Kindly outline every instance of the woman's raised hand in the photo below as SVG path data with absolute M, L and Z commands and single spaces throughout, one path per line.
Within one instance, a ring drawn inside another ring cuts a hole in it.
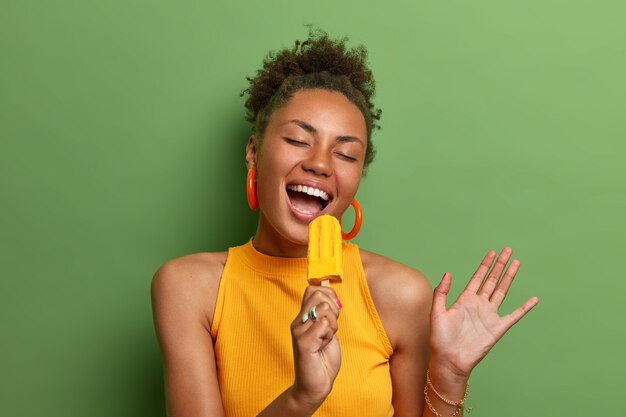
M 304 294 L 300 313 L 291 324 L 292 339 L 293 343 L 295 376 L 294 395 L 299 399 L 317 408 L 329 394 L 340 367 L 341 361 L 340 349 L 336 333 L 338 326 L 337 322 L 341 305 L 333 288 L 318 286 L 308 286 Z M 314 309 L 314 313 L 310 310 Z
M 512 252 L 511 248 L 504 248 L 492 269 L 496 254 L 493 250 L 487 254 L 465 288 L 451 308 L 446 309 L 446 300 L 451 284 L 451 277 L 449 273 L 445 273 L 439 285 L 434 292 L 431 314 L 431 332 L 430 341 L 433 359 L 440 365 L 462 377 L 468 378 L 473 368 L 481 361 L 500 338 L 540 301 L 535 296 L 529 299 L 511 313 L 500 317 L 497 311 L 507 294 L 520 265 L 519 260 L 514 260 L 506 267 Z

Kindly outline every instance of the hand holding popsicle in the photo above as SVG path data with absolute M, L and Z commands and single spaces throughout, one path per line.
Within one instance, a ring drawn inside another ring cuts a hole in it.
M 321 216 L 309 223 L 308 269 L 307 274 L 309 285 L 304 294 L 300 311 L 291 326 L 294 351 L 295 375 L 296 379 L 293 387 L 294 397 L 317 408 L 329 394 L 340 367 L 341 357 L 339 344 L 336 334 L 338 327 L 337 321 L 340 309 L 340 303 L 334 290 L 330 286 L 329 282 L 341 282 L 343 271 L 341 228 L 336 218 L 329 216 Z

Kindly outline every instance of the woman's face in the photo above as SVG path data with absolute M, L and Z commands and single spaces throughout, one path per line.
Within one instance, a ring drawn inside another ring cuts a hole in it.
M 359 109 L 341 93 L 319 89 L 297 91 L 287 103 L 273 113 L 266 128 L 260 147 L 251 140 L 248 145 L 247 156 L 248 164 L 257 166 L 257 187 L 261 214 L 255 242 L 276 239 L 292 245 L 306 245 L 308 241 L 308 223 L 321 214 L 329 214 L 339 218 L 347 208 L 357 192 L 363 168 L 367 139 L 365 120 Z

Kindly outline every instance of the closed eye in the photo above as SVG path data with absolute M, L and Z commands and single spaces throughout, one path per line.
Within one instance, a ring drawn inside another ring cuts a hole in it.
M 303 141 L 290 138 L 286 137 L 284 137 L 284 138 L 286 142 L 295 146 L 308 146 L 308 143 Z
M 355 158 L 346 154 L 340 152 L 336 152 L 336 153 L 339 157 L 348 161 L 353 162 L 357 161 L 357 158 Z

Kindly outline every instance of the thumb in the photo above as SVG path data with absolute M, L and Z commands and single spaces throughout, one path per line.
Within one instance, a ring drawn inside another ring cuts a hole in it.
M 450 289 L 451 285 L 451 276 L 447 271 L 443 276 L 438 286 L 434 289 L 433 296 L 433 300 L 432 307 L 433 313 L 442 313 L 446 311 L 447 295 Z

